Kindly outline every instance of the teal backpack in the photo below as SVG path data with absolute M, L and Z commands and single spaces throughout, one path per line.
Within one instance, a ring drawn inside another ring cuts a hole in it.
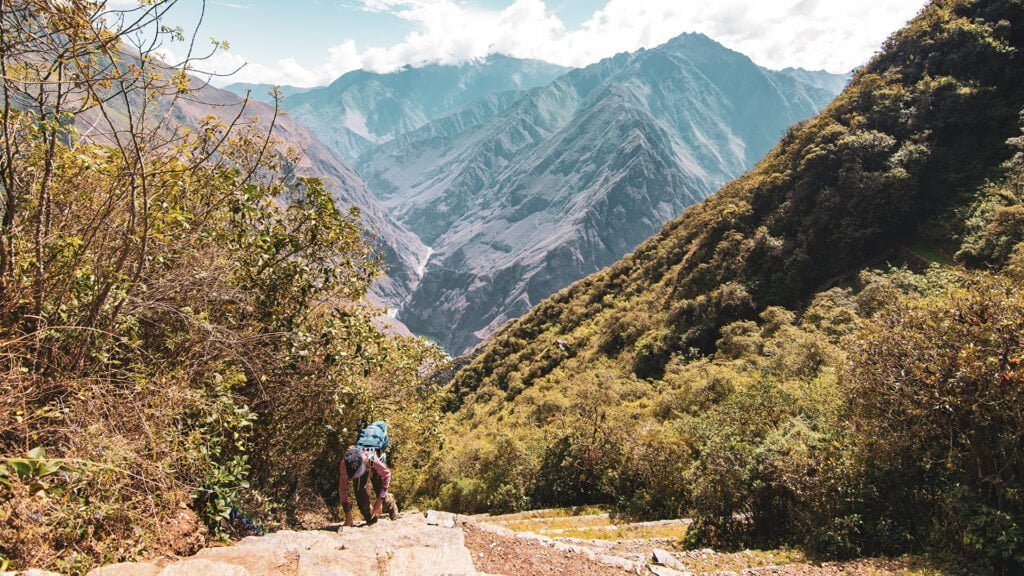
M 387 423 L 382 421 L 376 421 L 362 429 L 356 442 L 356 447 L 365 451 L 375 451 L 379 455 L 385 452 L 389 446 L 388 427 Z

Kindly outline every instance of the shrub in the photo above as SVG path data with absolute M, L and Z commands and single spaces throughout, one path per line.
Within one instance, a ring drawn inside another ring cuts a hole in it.
M 886 309 L 851 345 L 852 355 L 844 379 L 849 388 L 859 466 L 878 482 L 877 518 L 901 527 L 918 539 L 948 550 L 957 550 L 1006 574 L 1023 569 L 1024 540 L 1019 537 L 1024 520 L 1024 504 L 1018 487 L 1024 482 L 1024 464 L 1020 460 L 1020 438 L 1024 436 L 1024 422 L 1019 409 L 1024 398 L 1024 304 L 1017 282 L 993 274 L 966 274 L 938 296 L 908 297 Z M 912 509 L 916 514 L 904 516 L 896 512 Z

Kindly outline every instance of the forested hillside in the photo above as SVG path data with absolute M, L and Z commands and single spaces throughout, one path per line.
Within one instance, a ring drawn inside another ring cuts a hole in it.
M 98 562 L 193 551 L 207 541 L 238 534 L 250 517 L 268 527 L 326 521 L 337 498 L 338 447 L 349 444 L 356 424 L 369 413 L 394 423 L 395 455 L 409 464 L 402 487 L 413 489 L 426 447 L 437 444 L 437 388 L 421 376 L 441 359 L 441 351 L 421 340 L 393 337 L 378 330 L 364 296 L 380 272 L 380 257 L 369 243 L 358 209 L 334 203 L 354 190 L 332 190 L 308 171 L 330 168 L 333 161 L 308 142 L 295 152 L 271 130 L 275 110 L 261 105 L 247 111 L 230 95 L 231 114 L 223 114 L 223 92 L 208 90 L 188 74 L 208 55 L 196 52 L 175 71 L 152 55 L 157 46 L 180 41 L 181 32 L 161 19 L 174 0 L 147 1 L 137 8 L 106 10 L 101 2 L 17 0 L 0 5 L 0 68 L 3 84 L 0 142 L 0 568 L 42 567 L 79 575 Z M 328 170 L 327 183 L 346 186 L 346 171 Z
M 1024 107 L 1024 5 L 1018 0 L 936 0 L 885 44 L 836 100 L 815 119 L 795 125 L 756 168 L 690 209 L 620 262 L 565 289 L 498 333 L 457 372 L 450 388 L 454 444 L 432 493 L 452 509 L 476 510 L 603 502 L 640 516 L 696 515 L 690 543 L 735 546 L 793 544 L 830 556 L 928 549 L 968 559 L 975 571 L 1018 573 L 1024 564 L 1020 399 L 1024 382 L 1024 305 L 1020 292 L 1024 262 L 1024 157 L 1021 153 L 1021 112 Z

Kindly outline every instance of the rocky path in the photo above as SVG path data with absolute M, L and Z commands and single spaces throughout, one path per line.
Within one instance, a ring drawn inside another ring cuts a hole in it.
M 610 519 L 599 515 L 552 518 L 471 518 L 436 512 L 407 514 L 395 521 L 384 520 L 372 526 L 312 531 L 281 531 L 264 536 L 247 538 L 228 546 L 206 548 L 190 558 L 146 563 L 123 563 L 95 569 L 86 576 L 519 576 L 593 575 L 600 576 L 652 575 L 657 576 L 832 576 L 844 575 L 905 576 L 939 573 L 916 571 L 907 561 L 863 560 L 858 562 L 814 565 L 783 551 L 723 554 L 712 551 L 682 551 L 674 548 L 679 539 L 656 537 L 625 539 L 583 539 L 558 536 L 566 531 L 557 525 L 581 525 L 593 533 Z M 633 524 L 615 528 L 639 533 L 675 528 L 679 521 Z M 0 576 L 60 576 L 38 571 L 0 573 Z
M 90 572 L 88 576 L 417 576 L 473 576 L 477 574 L 461 528 L 456 527 L 455 516 L 440 514 L 408 514 L 396 521 L 381 521 L 374 525 L 334 530 L 306 531 L 281 531 L 259 537 L 250 537 L 228 546 L 204 549 L 192 557 L 160 566 L 156 564 L 130 563 L 107 566 Z

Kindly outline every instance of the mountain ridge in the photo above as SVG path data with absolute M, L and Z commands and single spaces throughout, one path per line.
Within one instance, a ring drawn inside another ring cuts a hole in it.
M 346 73 L 327 86 L 292 95 L 283 106 L 297 121 L 309 127 L 345 161 L 353 161 L 369 149 L 452 111 L 488 93 L 513 89 L 529 88 L 548 83 L 567 69 L 537 60 L 526 60 L 497 55 L 457 65 L 430 64 L 420 67 L 406 67 L 388 74 L 359 70 Z
M 767 71 L 742 54 L 727 49 L 702 34 L 685 34 L 658 48 L 616 55 L 586 68 L 570 71 L 546 86 L 526 91 L 516 100 L 509 93 L 479 109 L 469 107 L 369 151 L 356 166 L 393 214 L 435 250 L 421 285 L 398 315 L 415 332 L 430 336 L 457 354 L 485 338 L 504 322 L 576 279 L 610 264 L 679 213 L 743 171 L 772 146 L 787 125 L 812 114 L 831 98 L 831 93 L 787 73 Z M 457 133 L 443 123 L 463 127 Z
M 294 152 L 299 153 L 293 167 L 294 175 L 319 177 L 323 180 L 342 210 L 354 205 L 360 210 L 361 220 L 375 246 L 382 254 L 387 273 L 374 284 L 371 292 L 377 304 L 394 308 L 407 298 L 421 277 L 417 271 L 426 253 L 426 248 L 416 235 L 394 220 L 369 189 L 359 174 L 318 139 L 313 132 L 283 113 L 276 113 L 272 105 L 215 87 L 193 76 L 190 80 L 192 94 L 187 98 L 162 98 L 161 106 L 170 106 L 175 123 L 193 129 L 197 128 L 207 116 L 214 116 L 226 123 L 234 121 L 266 130 L 274 122 L 273 136 L 280 139 L 276 151 L 283 158 Z M 97 119 L 88 114 L 76 119 L 86 130 Z
M 275 88 L 279 89 L 281 98 L 287 98 L 296 94 L 300 94 L 316 88 L 315 87 L 307 88 L 285 85 L 278 85 L 267 83 L 258 83 L 236 82 L 225 86 L 219 89 L 233 93 L 244 98 L 247 96 L 252 99 L 267 104 L 274 104 L 274 98 L 271 94 L 271 90 Z

